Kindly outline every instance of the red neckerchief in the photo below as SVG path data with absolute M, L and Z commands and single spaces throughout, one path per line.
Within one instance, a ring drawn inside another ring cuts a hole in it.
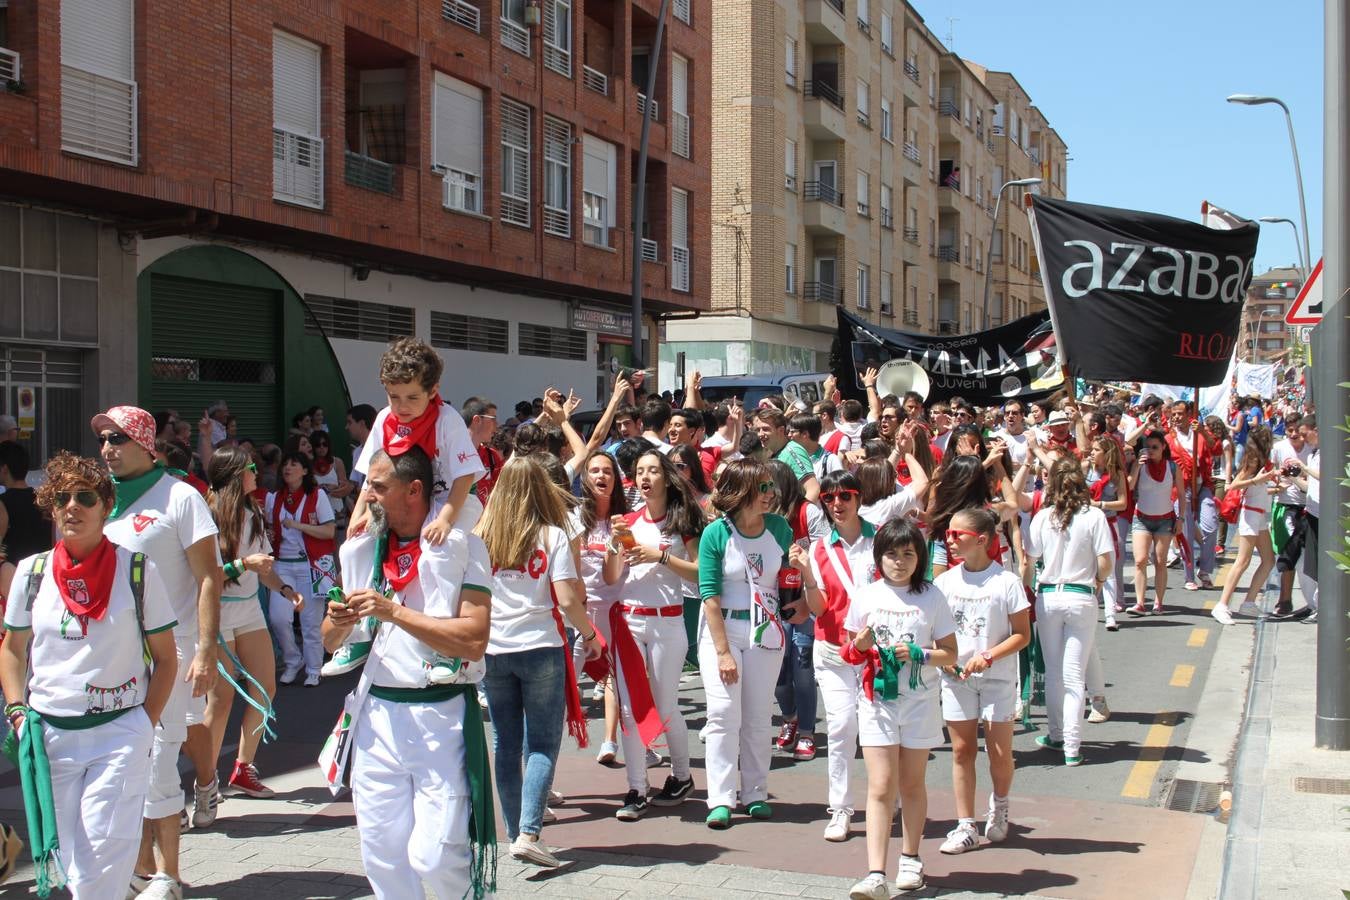
M 432 394 L 429 404 L 423 413 L 410 422 L 400 422 L 391 410 L 383 424 L 383 446 L 388 455 L 395 457 L 406 453 L 414 446 L 422 448 L 430 460 L 434 460 L 436 456 L 435 430 L 442 402 L 438 392 Z
M 1090 499 L 1101 502 L 1106 486 L 1112 482 L 1112 474 L 1108 472 L 1103 474 L 1089 486 Z
M 396 592 L 401 592 L 416 576 L 422 550 L 419 538 L 404 546 L 398 546 L 397 541 L 390 541 L 381 568 L 388 584 Z
M 281 512 L 283 507 L 294 516 L 300 509 L 305 496 L 303 491 L 293 492 L 283 486 L 277 493 L 273 504 L 272 541 L 277 552 L 280 551 L 282 531 L 281 520 Z
M 77 563 L 70 556 L 64 541 L 58 542 L 51 555 L 52 569 L 61 596 L 70 614 L 85 619 L 101 620 L 107 611 L 116 570 L 116 551 L 114 546 L 105 536 L 95 549 L 83 560 Z
M 1155 461 L 1151 459 L 1146 459 L 1145 464 L 1150 478 L 1154 481 L 1159 482 L 1163 481 L 1167 468 L 1167 460 L 1163 460 Z
M 330 455 L 329 457 L 316 457 L 313 463 L 313 467 L 316 474 L 321 475 L 327 475 L 333 468 L 333 459 Z

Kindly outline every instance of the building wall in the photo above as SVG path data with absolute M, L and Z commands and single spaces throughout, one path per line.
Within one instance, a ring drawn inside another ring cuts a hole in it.
M 1284 324 L 1284 317 L 1302 287 L 1303 281 L 1300 271 L 1294 267 L 1277 267 L 1254 276 L 1244 304 L 1239 344 L 1239 358 L 1250 363 L 1291 362 L 1289 351 L 1296 346 L 1295 328 Z

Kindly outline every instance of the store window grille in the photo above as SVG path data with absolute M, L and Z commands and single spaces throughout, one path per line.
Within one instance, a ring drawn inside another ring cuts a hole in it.
M 397 338 L 414 335 L 414 313 L 411 308 L 373 302 L 329 297 L 311 294 L 304 297 L 309 312 L 306 318 L 306 332 L 332 338 L 380 342 L 389 342 Z
M 522 322 L 519 326 L 518 351 L 521 355 L 567 360 L 584 361 L 588 358 L 587 332 L 571 329 L 546 326 Z
M 509 352 L 509 324 L 506 320 L 442 312 L 432 310 L 431 315 L 430 343 L 436 347 L 459 350 L 504 354 Z

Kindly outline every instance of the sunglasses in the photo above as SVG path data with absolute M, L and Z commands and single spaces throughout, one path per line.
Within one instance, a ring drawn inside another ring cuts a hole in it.
M 93 490 L 82 490 L 77 492 L 59 491 L 55 493 L 56 508 L 63 508 L 67 506 L 73 497 L 80 506 L 87 508 L 93 508 L 101 501 L 97 492 Z
M 775 493 L 777 489 L 775 483 L 771 481 L 768 481 L 759 483 L 758 488 L 760 494 L 764 494 Z
M 947 540 L 956 540 L 963 536 L 977 537 L 981 536 L 981 533 L 968 530 L 958 529 L 947 529 L 946 534 Z
M 113 446 L 121 446 L 126 444 L 131 441 L 130 437 L 124 433 L 116 432 L 110 432 L 106 434 L 99 435 L 98 440 L 100 447 L 107 443 Z
M 896 414 L 882 414 L 880 417 L 881 420 L 886 420 L 893 421 L 899 418 Z
M 246 465 L 246 470 L 255 474 L 257 473 L 258 469 L 256 463 L 251 462 Z
M 843 490 L 836 492 L 828 492 L 820 494 L 820 499 L 827 504 L 833 503 L 837 501 L 847 502 L 857 498 L 859 492 L 852 490 Z

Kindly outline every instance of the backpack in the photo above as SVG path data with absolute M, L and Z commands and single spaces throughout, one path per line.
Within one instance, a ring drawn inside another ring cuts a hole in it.
M 142 636 L 143 650 L 143 659 L 148 666 L 152 661 L 144 621 L 144 577 L 146 557 L 144 553 L 133 551 L 130 567 L 130 580 L 136 613 Z M 44 551 L 36 556 L 29 576 L 26 599 L 26 609 L 30 615 L 44 578 L 46 564 L 51 551 Z

